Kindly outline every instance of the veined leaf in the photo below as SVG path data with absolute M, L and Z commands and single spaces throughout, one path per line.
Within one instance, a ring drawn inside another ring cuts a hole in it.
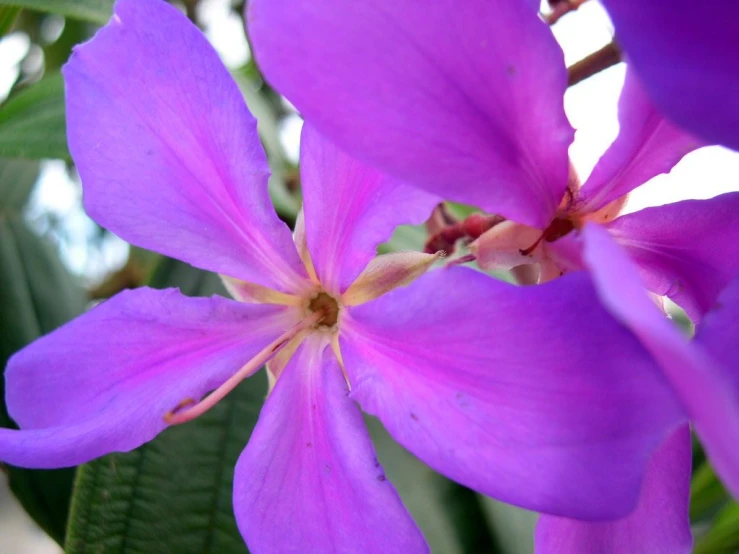
M 243 554 L 247 551 L 233 517 L 232 498 L 233 468 L 255 425 L 267 391 L 266 377 L 261 372 L 240 385 L 213 409 L 191 423 L 168 429 L 151 442 L 130 453 L 109 455 L 81 467 L 76 485 L 66 547 L 67 554 L 147 554 L 151 553 L 194 554 Z M 161 288 L 176 286 L 187 295 L 226 294 L 218 276 L 195 268 L 178 260 L 163 258 L 150 280 L 150 286 Z
M 50 12 L 73 18 L 86 20 L 94 23 L 103 24 L 108 21 L 112 14 L 113 0 L 0 0 L 0 6 L 13 6 L 31 9 L 38 11 Z

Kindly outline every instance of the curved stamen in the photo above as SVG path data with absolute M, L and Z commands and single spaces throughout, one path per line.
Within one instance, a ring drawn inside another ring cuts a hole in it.
M 294 337 L 303 330 L 317 323 L 327 315 L 322 310 L 310 315 L 288 330 L 268 345 L 227 380 L 210 394 L 199 402 L 197 402 L 191 398 L 184 399 L 175 408 L 164 415 L 165 422 L 171 425 L 181 424 L 196 418 L 212 408 L 239 384 L 243 380 L 248 377 L 272 358 Z

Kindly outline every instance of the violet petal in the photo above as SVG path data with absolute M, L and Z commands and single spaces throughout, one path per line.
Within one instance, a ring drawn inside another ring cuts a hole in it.
M 710 142 L 716 142 L 739 150 L 739 4 L 734 0 L 714 0 L 710 2 L 696 2 L 692 0 L 603 0 L 604 4 L 614 24 L 619 43 L 638 73 L 648 94 L 661 111 L 682 127 Z
M 427 219 L 440 199 L 415 187 L 407 185 L 353 159 L 348 156 L 306 123 L 301 135 L 301 169 L 307 242 L 315 269 L 323 287 L 335 294 L 343 293 L 377 254 L 377 245 L 389 239 L 396 226 L 403 224 L 419 224 Z
M 198 399 L 221 384 L 255 354 L 284 331 L 295 316 L 285 308 L 243 304 L 223 298 L 187 298 L 174 289 L 160 291 L 142 288 L 121 293 L 28 346 L 11 357 L 6 370 L 6 395 L 8 411 L 23 430 L 0 429 L 0 460 L 19 466 L 45 468 L 76 465 L 111 452 L 129 451 L 150 440 L 166 427 L 164 415 L 187 398 Z
M 99 223 L 135 245 L 172 256 L 202 268 L 287 292 L 295 288 L 304 271 L 287 226 L 278 219 L 267 194 L 268 164 L 257 133 L 255 118 L 248 112 L 239 89 L 200 30 L 172 5 L 155 0 L 118 0 L 112 20 L 88 42 L 77 47 L 64 69 L 69 147 L 83 182 L 83 198 L 86 210 Z
M 234 508 L 239 527 L 251 551 L 291 554 L 330 552 L 420 554 L 429 552 L 423 537 L 405 509 L 393 486 L 385 477 L 358 409 L 348 396 L 346 383 L 336 359 L 323 338 L 314 335 L 307 338 L 285 369 L 267 400 L 248 445 L 237 463 L 234 480 Z
M 353 396 L 366 411 L 380 418 L 394 438 L 431 467 L 480 492 L 530 509 L 586 519 L 614 518 L 627 514 L 636 504 L 642 475 L 651 452 L 684 417 L 662 375 L 636 339 L 601 307 L 586 272 L 575 273 L 536 287 L 515 287 L 465 267 L 428 272 L 408 287 L 395 290 L 370 303 L 346 311 L 342 324 L 341 349 Z
M 348 2 L 341 0 L 250 0 L 247 9 L 248 25 L 257 60 L 269 81 L 288 98 L 315 127 L 353 156 L 444 198 L 468 203 L 531 226 L 546 227 L 564 196 L 568 178 L 568 148 L 575 135 L 564 113 L 563 96 L 568 82 L 562 52 L 546 23 L 531 9 L 531 1 L 450 0 L 389 2 Z
M 612 522 L 595 523 L 545 515 L 540 516 L 536 531 L 536 554 L 690 554 L 692 547 L 689 514 L 689 501 L 691 470 L 691 437 L 688 425 L 683 425 L 655 452 L 648 465 L 637 508 L 626 517 Z
M 601 300 L 609 311 L 626 326 L 632 330 L 655 359 L 690 417 L 715 468 L 733 494 L 739 497 L 739 383 L 734 374 L 735 365 L 723 365 L 724 360 L 702 347 L 700 342 L 692 343 L 662 314 L 648 297 L 635 264 L 604 228 L 588 223 L 582 231 L 585 241 L 584 259 L 594 278 Z M 739 318 L 739 296 L 730 294 L 724 304 L 721 319 L 728 322 Z M 722 341 L 730 341 L 733 345 L 732 335 L 715 330 L 709 333 L 720 333 Z

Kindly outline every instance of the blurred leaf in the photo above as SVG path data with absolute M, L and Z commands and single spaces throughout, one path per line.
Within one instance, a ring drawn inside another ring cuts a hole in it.
M 217 274 L 201 270 L 177 259 L 163 257 L 150 278 L 149 286 L 156 288 L 178 287 L 183 294 L 190 296 L 209 296 L 216 294 L 223 296 L 229 296 L 220 278 Z
M 66 134 L 64 100 L 64 86 L 61 74 L 57 73 L 43 79 L 14 95 L 0 107 L 0 156 L 35 159 L 48 158 L 69 158 L 66 140 Z
M 4 159 L 0 159 L 0 213 L 18 213 L 25 206 L 39 175 L 39 163 L 36 161 L 17 159 L 12 160 Z
M 717 516 L 708 531 L 697 541 L 693 554 L 734 554 L 739 551 L 739 504 L 732 502 L 721 511 Z
M 88 39 L 95 27 L 84 21 L 66 19 L 61 35 L 53 42 L 43 47 L 44 59 L 44 63 L 46 74 L 57 73 L 61 67 L 68 59 L 75 45 Z
M 0 0 L 0 6 L 16 6 L 34 10 L 55 13 L 73 18 L 82 19 L 101 24 L 106 23 L 111 17 L 114 0 Z
M 537 513 L 504 503 L 491 498 L 479 495 L 486 515 L 486 520 L 500 546 L 502 552 L 508 554 L 530 553 L 534 552 L 534 531 L 538 517 Z
M 693 523 L 713 517 L 731 498 L 717 477 L 712 467 L 706 462 L 704 462 L 694 471 L 691 484 L 690 505 L 690 519 Z
M 173 554 L 234 553 L 243 554 L 247 551 L 233 517 L 232 500 L 233 468 L 255 425 L 267 390 L 266 376 L 262 372 L 244 382 L 214 408 L 193 422 L 168 429 L 151 442 L 130 453 L 110 455 L 81 467 L 76 485 L 66 550 L 67 554 L 102 552 L 107 554 L 142 553 Z M 199 270 L 180 261 L 164 258 L 153 274 L 150 284 L 157 287 L 179 287 L 186 295 L 203 295 L 225 292 L 218 276 Z
M 396 228 L 391 237 L 388 241 L 378 246 L 378 253 L 383 254 L 392 252 L 409 251 L 422 251 L 427 237 L 426 229 L 424 225 L 403 225 Z
M 21 9 L 17 7 L 0 5 L 0 37 L 6 35 L 13 27 L 17 18 L 20 13 Z
M 480 209 L 474 206 L 459 203 L 451 202 L 445 202 L 446 209 L 452 216 L 459 220 L 463 220 L 472 214 L 480 212 Z
M 402 498 L 403 502 L 422 531 L 433 553 L 446 554 L 495 554 L 494 543 L 479 502 L 476 493 L 440 475 L 420 461 L 393 440 L 378 420 L 372 417 L 365 417 L 366 423 L 384 470 Z
M 290 193 L 287 184 L 292 170 L 289 166 L 279 135 L 278 115 L 274 111 L 273 106 L 262 94 L 258 84 L 262 80 L 258 74 L 250 74 L 246 70 L 253 66 L 248 65 L 241 69 L 231 73 L 237 83 L 243 95 L 248 108 L 257 120 L 260 137 L 267 153 L 272 173 L 269 183 L 269 191 L 276 210 L 289 223 L 293 224 L 301 204 L 296 195 Z
M 62 265 L 53 249 L 29 230 L 19 216 L 0 216 L 0 307 L 0 359 L 3 369 L 11 355 L 41 335 L 51 331 L 83 311 L 86 304 L 85 295 Z M 47 471 L 18 468 L 7 466 L 10 487 L 25 509 L 58 543 L 63 543 L 75 468 Z M 15 427 L 3 403 L 0 407 L 0 426 Z M 0 378 L 0 398 L 5 399 L 4 380 Z

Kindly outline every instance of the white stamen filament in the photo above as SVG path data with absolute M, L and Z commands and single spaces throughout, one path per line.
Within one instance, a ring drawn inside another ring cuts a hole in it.
M 191 398 L 186 399 L 181 402 L 172 410 L 166 413 L 164 417 L 165 422 L 171 425 L 181 424 L 194 419 L 211 409 L 241 382 L 248 377 L 276 355 L 292 338 L 305 329 L 319 322 L 326 315 L 322 310 L 309 315 L 269 344 L 214 391 L 199 402 Z

